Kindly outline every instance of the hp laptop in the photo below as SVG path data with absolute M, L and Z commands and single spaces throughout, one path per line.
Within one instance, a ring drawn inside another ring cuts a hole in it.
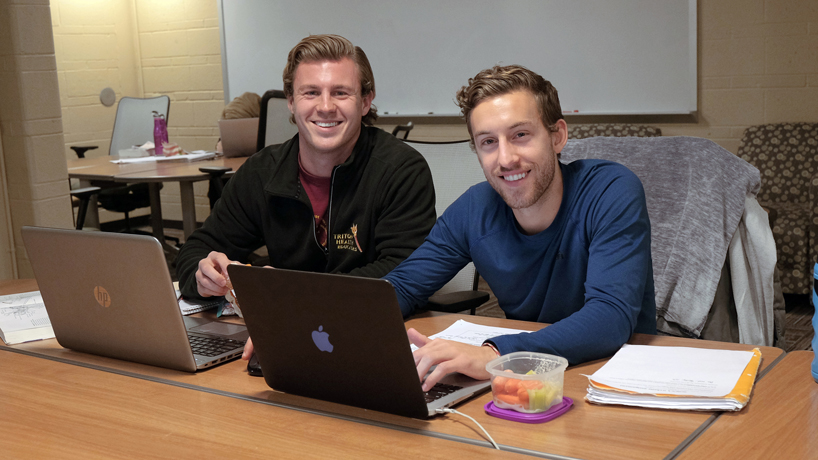
M 454 404 L 488 389 L 491 382 L 475 380 L 461 374 L 450 374 L 426 395 L 422 390 L 394 288 L 384 280 L 256 267 L 231 265 L 228 272 L 249 331 L 266 381 L 271 388 L 288 393 L 379 411 L 417 418 L 427 418 L 435 415 L 437 410 Z
M 257 145 L 259 118 L 246 118 L 240 119 L 219 120 L 219 125 L 220 135 L 222 143 L 223 154 L 228 158 L 235 157 L 249 156 L 257 152 Z
M 22 227 L 22 234 L 28 255 L 57 340 L 63 347 L 82 352 L 179 370 L 193 372 L 239 357 L 248 336 L 245 326 L 182 316 L 160 243 L 150 236 L 30 227 Z

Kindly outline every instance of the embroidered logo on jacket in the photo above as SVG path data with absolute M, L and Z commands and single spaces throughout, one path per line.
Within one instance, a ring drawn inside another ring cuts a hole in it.
M 334 234 L 333 239 L 336 249 L 343 250 L 349 250 L 359 252 L 363 252 L 357 237 L 358 231 L 357 224 L 353 224 L 350 229 L 351 233 Z

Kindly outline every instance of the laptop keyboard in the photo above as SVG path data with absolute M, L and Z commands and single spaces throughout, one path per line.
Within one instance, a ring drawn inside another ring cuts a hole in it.
M 245 342 L 237 340 L 220 337 L 189 334 L 188 335 L 193 353 L 199 355 L 210 357 L 216 356 L 235 349 L 243 347 Z
M 430 391 L 424 393 L 425 397 L 425 400 L 427 404 L 450 394 L 462 388 L 461 386 L 446 384 L 439 383 L 434 385 Z

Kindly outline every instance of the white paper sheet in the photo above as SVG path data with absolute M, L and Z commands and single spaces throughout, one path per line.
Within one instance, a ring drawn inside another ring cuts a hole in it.
M 513 334 L 532 331 L 486 326 L 472 323 L 462 320 L 458 320 L 445 330 L 428 337 L 431 339 L 435 339 L 439 338 L 447 340 L 455 341 L 477 346 L 481 346 L 483 341 L 500 335 Z M 418 350 L 416 346 L 412 345 L 412 351 Z
M 626 344 L 601 368 L 589 378 L 593 381 L 619 389 L 648 394 L 667 394 L 710 397 L 722 397 L 731 392 L 753 355 L 751 351 L 720 350 L 680 347 L 643 346 Z

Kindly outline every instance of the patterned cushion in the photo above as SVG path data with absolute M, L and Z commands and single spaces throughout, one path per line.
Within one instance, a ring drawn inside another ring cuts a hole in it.
M 569 139 L 582 139 L 592 137 L 658 137 L 662 135 L 661 130 L 655 127 L 643 125 L 621 124 L 583 124 L 569 125 Z
M 805 276 L 809 279 L 811 273 L 808 269 L 809 265 L 809 254 L 807 229 L 809 228 L 810 214 L 811 210 L 809 205 L 805 203 L 778 203 L 766 202 L 761 206 L 778 211 L 773 226 L 773 235 L 776 242 L 777 258 L 777 265 L 781 273 L 781 279 L 782 285 L 795 287 L 803 283 Z M 805 292 L 792 292 L 802 294 Z
M 753 126 L 745 130 L 737 155 L 757 167 L 761 172 L 761 187 L 757 198 L 761 206 L 777 211 L 773 231 L 778 253 L 778 265 L 780 272 L 783 293 L 809 294 L 812 286 L 812 266 L 818 252 L 818 187 L 818 123 L 782 123 Z

